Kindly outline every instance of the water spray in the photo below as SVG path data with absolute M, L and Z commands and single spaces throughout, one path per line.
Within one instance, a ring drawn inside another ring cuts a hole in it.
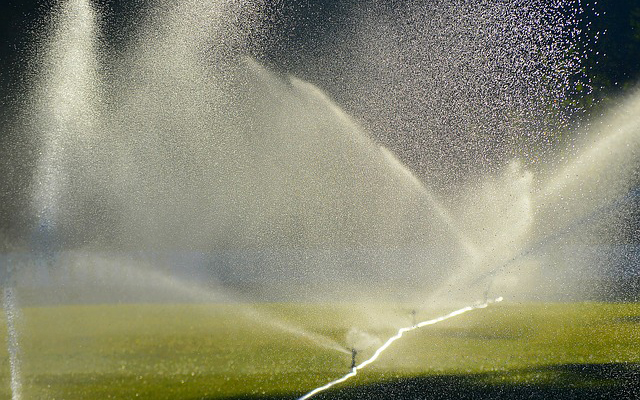
M 487 308 L 489 304 L 502 302 L 504 297 L 498 297 L 494 299 L 462 308 L 445 315 L 429 320 L 423 321 L 410 327 L 406 327 L 399 329 L 397 333 L 386 341 L 383 345 L 376 350 L 373 356 L 358 365 L 355 365 L 356 350 L 352 348 L 352 368 L 349 373 L 338 379 L 330 382 L 323 386 L 317 388 L 300 397 L 299 400 L 305 400 L 340 383 L 344 382 L 357 375 L 358 371 L 375 362 L 382 353 L 394 342 L 401 338 L 407 332 L 438 323 L 465 313 L 477 309 Z
M 18 332 L 18 322 L 20 318 L 20 311 L 15 293 L 15 261 L 9 261 L 4 265 L 0 265 L 0 285 L 2 288 L 2 305 L 6 320 L 7 334 L 7 349 L 9 356 L 10 380 L 11 400 L 19 400 L 22 398 L 22 385 L 20 355 L 20 350 Z
M 9 355 L 10 373 L 10 386 L 12 395 L 11 400 L 20 400 L 22 392 L 21 372 L 19 352 L 19 345 L 17 328 L 17 324 L 19 316 L 19 311 L 13 287 L 10 285 L 5 285 L 3 292 L 3 302 L 7 325 L 7 342 Z
M 543 249 L 551 244 L 559 241 L 564 237 L 585 228 L 606 216 L 609 213 L 626 205 L 631 202 L 640 195 L 640 187 L 637 187 L 607 204 L 603 205 L 569 224 L 554 232 L 550 232 L 539 240 L 529 244 L 518 253 L 499 266 L 480 275 L 470 284 L 471 286 L 481 284 L 486 280 L 486 288 L 483 294 L 484 298 L 488 298 L 493 285 L 496 278 L 499 274 L 512 268 L 517 261 L 542 251 Z

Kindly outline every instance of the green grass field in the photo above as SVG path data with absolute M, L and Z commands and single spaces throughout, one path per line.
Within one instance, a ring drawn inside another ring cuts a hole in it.
M 23 308 L 20 323 L 20 335 L 24 399 L 201 399 L 279 396 L 293 398 L 343 375 L 349 371 L 350 355 L 319 346 L 307 338 L 287 332 L 266 321 L 276 320 L 317 333 L 344 344 L 347 331 L 355 326 L 385 340 L 396 331 L 388 325 L 403 326 L 410 324 L 407 308 L 388 305 L 367 306 L 339 304 L 179 305 L 154 304 L 150 305 L 99 305 Z M 340 387 L 366 386 L 376 382 L 439 376 L 474 377 L 485 385 L 590 386 L 615 385 L 618 378 L 574 373 L 558 367 L 572 365 L 628 365 L 634 368 L 640 363 L 640 304 L 516 304 L 502 303 L 485 309 L 475 310 L 433 326 L 410 332 L 392 346 L 372 365 Z M 5 348 L 0 354 L 2 387 L 0 398 L 10 398 L 8 353 Z M 424 320 L 453 310 L 419 311 L 419 319 Z M 6 344 L 6 330 L 3 326 L 1 340 Z

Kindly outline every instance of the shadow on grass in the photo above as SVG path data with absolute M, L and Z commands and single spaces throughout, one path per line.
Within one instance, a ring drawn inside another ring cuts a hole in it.
M 472 400 L 501 399 L 521 399 L 534 400 L 567 399 L 640 400 L 640 364 L 622 363 L 608 363 L 606 364 L 568 364 L 500 372 L 464 375 L 445 375 L 396 379 L 354 387 L 343 386 L 315 395 L 314 399 L 322 399 L 353 400 L 357 399 L 374 400 L 416 400 L 439 399 Z M 288 396 L 254 397 L 234 397 L 225 400 L 255 399 L 264 400 L 296 399 L 296 394 Z

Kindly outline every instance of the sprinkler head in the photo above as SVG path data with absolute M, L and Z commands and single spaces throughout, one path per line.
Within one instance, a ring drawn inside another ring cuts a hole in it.
M 352 357 L 351 362 L 351 369 L 355 368 L 356 366 L 356 359 L 357 351 L 354 347 L 353 349 L 352 347 L 351 352 Z

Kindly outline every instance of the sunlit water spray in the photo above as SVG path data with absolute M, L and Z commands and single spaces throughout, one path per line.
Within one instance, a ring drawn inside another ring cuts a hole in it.
M 405 333 L 444 321 L 457 316 L 476 309 L 486 308 L 489 304 L 501 302 L 503 300 L 502 296 L 497 298 L 480 304 L 465 307 L 454 311 L 448 314 L 429 320 L 423 321 L 409 327 L 405 327 L 398 330 L 396 334 L 388 339 L 382 346 L 378 348 L 370 358 L 359 364 L 354 367 L 351 372 L 342 377 L 323 386 L 317 388 L 299 398 L 299 400 L 304 400 L 309 398 L 338 384 L 342 383 L 355 376 L 362 369 L 376 361 L 381 354 L 391 346 L 391 344 L 400 339 Z
M 570 183 L 573 175 L 580 176 L 580 187 L 590 182 L 593 167 L 603 172 L 612 158 L 607 156 L 589 167 L 578 166 L 612 149 L 624 149 L 625 160 L 630 161 L 638 139 L 635 116 L 614 126 L 626 133 L 608 135 L 587 157 L 550 179 L 536 195 L 532 195 L 532 178 L 515 167 L 503 185 L 487 181 L 486 199 L 477 200 L 477 188 L 469 189 L 469 218 L 460 218 L 442 205 L 437 197 L 389 151 L 379 145 L 316 86 L 295 78 L 285 81 L 253 61 L 227 43 L 241 43 L 243 34 L 225 23 L 240 19 L 219 2 L 213 5 L 193 1 L 168 7 L 140 27 L 141 35 L 124 53 L 125 62 L 109 66 L 121 78 L 109 83 L 113 102 L 105 116 L 95 111 L 100 99 L 95 14 L 88 0 L 70 0 L 54 11 L 60 16 L 46 45 L 41 80 L 35 94 L 37 135 L 41 154 L 34 176 L 32 209 L 42 225 L 54 230 L 66 225 L 82 241 L 95 241 L 96 247 L 153 248 L 210 250 L 214 243 L 223 249 L 365 246 L 382 251 L 407 244 L 445 254 L 420 261 L 414 277 L 404 269 L 408 264 L 393 260 L 394 264 L 357 262 L 324 264 L 315 270 L 302 263 L 275 267 L 283 276 L 301 273 L 312 282 L 327 269 L 361 268 L 375 291 L 375 266 L 425 285 L 440 295 L 453 287 L 475 297 L 477 293 L 463 285 L 514 257 L 531 243 L 530 231 L 540 235 L 559 226 L 553 215 L 566 222 L 577 214 L 557 206 L 564 193 L 578 193 Z M 496 87 L 556 87 L 527 79 L 528 64 L 512 70 L 500 50 L 485 64 L 485 50 L 495 39 L 456 34 L 472 41 L 460 51 L 472 50 L 473 60 L 454 52 L 459 46 L 443 45 L 431 29 L 446 33 L 440 26 L 446 18 L 427 29 L 417 29 L 436 39 L 435 46 L 417 46 L 427 53 L 442 48 L 446 53 L 435 62 L 429 57 L 418 57 L 437 67 L 435 77 L 411 82 L 417 98 L 434 102 L 413 115 L 438 114 L 443 133 L 453 130 L 449 123 L 458 122 L 473 133 L 482 122 L 502 121 L 502 113 L 490 113 L 498 105 L 483 108 L 483 89 L 495 70 L 503 71 Z M 207 289 L 140 265 L 120 273 L 136 282 L 157 279 L 159 289 L 188 294 L 194 301 L 213 298 Z M 539 28 L 522 16 L 534 10 L 518 8 L 501 22 L 501 6 L 490 10 L 490 32 L 511 45 L 511 36 L 501 37 L 497 31 L 528 32 L 536 37 Z M 304 338 L 326 349 L 348 353 L 340 344 L 248 307 L 242 316 Z M 353 377 L 408 331 L 436 323 L 484 306 L 478 304 L 401 330 L 347 376 L 307 395 L 311 395 Z M 83 196 L 99 198 L 107 211 L 85 224 L 74 218 L 94 203 L 83 204 Z M 441 92 L 442 81 L 459 84 L 449 97 L 430 96 L 423 86 L 432 83 L 431 94 Z M 86 232 L 94 225 L 113 236 L 113 242 L 101 243 Z M 98 143 L 104 146 L 100 155 L 105 163 L 96 168 L 91 148 Z M 544 48 L 523 46 L 532 58 L 540 61 Z M 473 27 L 484 15 L 465 10 L 473 17 L 459 27 Z M 479 113 L 482 119 L 456 118 L 464 109 Z M 514 93 L 504 93 L 498 104 L 510 116 L 512 104 L 500 102 Z M 458 260 L 458 249 L 448 252 L 451 243 L 460 244 L 465 255 Z M 480 63 L 468 77 L 464 72 L 469 61 Z M 365 57 L 368 64 L 387 61 L 387 57 Z M 628 186 L 629 170 L 626 163 L 620 175 Z M 556 57 L 563 57 L 565 46 L 553 46 Z M 519 28 L 522 20 L 526 29 L 504 29 L 510 22 Z M 572 196 L 568 207 L 580 207 L 580 201 Z M 554 32 L 542 31 L 544 45 Z M 343 290 L 352 295 L 351 282 L 346 281 Z M 411 76 L 422 68 L 406 68 Z M 526 98 L 518 104 L 530 111 Z M 418 219 L 417 229 L 405 227 Z M 86 165 L 95 167 L 91 174 L 84 171 Z M 491 208 L 499 197 L 501 209 Z M 555 96 L 539 96 L 543 103 Z M 97 133 L 99 141 L 87 139 Z
M 617 107 L 610 109 L 606 116 L 592 125 L 584 143 L 578 143 L 578 150 L 561 155 L 564 162 L 556 166 L 554 170 L 549 172 L 534 195 L 534 200 L 538 230 L 545 234 L 550 234 L 548 228 L 562 229 L 573 221 L 589 214 L 629 192 L 638 181 L 640 143 L 640 91 L 636 90 Z
M 310 283 L 351 268 L 373 269 L 407 278 L 430 290 L 446 278 L 453 263 L 481 258 L 489 247 L 480 244 L 466 229 L 467 221 L 458 221 L 434 194 L 398 158 L 372 140 L 368 133 L 318 87 L 296 78 L 285 80 L 246 56 L 243 41 L 251 21 L 240 22 L 245 16 L 259 20 L 260 8 L 251 2 L 163 4 L 138 27 L 139 35 L 127 43 L 118 59 L 103 58 L 108 65 L 97 67 L 98 37 L 95 12 L 87 0 L 70 0 L 54 12 L 60 15 L 49 41 L 38 96 L 39 130 L 43 153 L 36 172 L 35 210 L 49 225 L 74 232 L 77 241 L 94 241 L 97 246 L 131 248 L 209 249 L 215 245 L 222 249 L 334 249 L 354 248 L 368 254 L 380 252 L 380 259 L 342 260 L 312 268 L 303 261 L 294 265 L 263 266 L 286 274 L 303 275 Z M 75 217 L 94 208 L 96 202 L 105 207 L 84 220 Z M 385 249 L 400 249 L 406 253 L 388 262 Z M 108 87 L 108 96 L 102 96 L 100 82 L 114 77 Z M 111 242 L 101 244 L 99 235 L 110 236 Z M 104 101 L 107 112 L 95 112 Z M 113 76 L 102 76 L 101 70 L 111 71 Z M 404 268 L 388 268 L 392 261 Z M 93 154 L 91 148 L 100 144 L 100 150 Z M 422 250 L 429 257 L 414 256 Z M 95 134 L 97 141 L 85 139 Z M 89 174 L 82 168 L 91 165 Z
M 638 182 L 640 142 L 640 92 L 636 91 L 612 108 L 601 118 L 593 123 L 586 136 L 559 155 L 561 160 L 545 171 L 534 167 L 527 170 L 519 163 L 510 165 L 505 186 L 490 194 L 491 204 L 498 204 L 506 197 L 509 212 L 490 211 L 497 217 L 492 219 L 485 215 L 480 217 L 479 221 L 490 221 L 480 226 L 485 229 L 492 241 L 482 244 L 486 254 L 498 254 L 498 257 L 488 258 L 480 268 L 463 268 L 448 281 L 450 286 L 458 282 L 465 282 L 470 285 L 480 283 L 489 289 L 498 274 L 510 272 L 517 277 L 516 269 L 525 258 L 555 251 L 553 246 L 561 246 L 566 242 L 574 242 L 585 235 L 589 225 L 603 221 L 604 217 L 620 208 Z M 599 267 L 585 264 L 583 274 L 593 274 L 592 269 Z M 497 231 L 491 228 L 496 223 L 505 225 Z M 440 289 L 434 295 L 443 295 L 446 290 Z M 526 274 L 530 268 L 524 268 L 518 272 Z M 525 285 L 520 285 L 520 289 L 533 290 Z M 587 293 L 594 289 L 582 288 Z M 568 284 L 555 281 L 555 285 Z M 490 204 L 484 209 L 493 210 Z M 619 234 L 618 228 L 612 234 Z
M 7 332 L 7 341 L 9 357 L 10 377 L 10 384 L 12 400 L 20 400 L 22 397 L 22 376 L 20 358 L 20 350 L 18 334 L 18 320 L 20 311 L 17 305 L 17 301 L 15 295 L 15 289 L 9 286 L 5 286 L 3 290 L 3 305 L 6 318 Z
M 97 94 L 99 87 L 96 40 L 97 31 L 96 14 L 89 0 L 70 0 L 56 5 L 52 18 L 49 37 L 43 38 L 44 52 L 37 54 L 43 73 L 33 95 L 34 106 L 38 112 L 34 115 L 33 128 L 39 132 L 40 150 L 41 154 L 36 172 L 34 193 L 32 201 L 35 212 L 42 224 L 54 226 L 61 217 L 60 212 L 66 207 L 61 204 L 71 188 L 77 185 L 75 168 L 89 168 L 88 164 L 77 165 L 79 150 L 86 151 L 97 121 Z

